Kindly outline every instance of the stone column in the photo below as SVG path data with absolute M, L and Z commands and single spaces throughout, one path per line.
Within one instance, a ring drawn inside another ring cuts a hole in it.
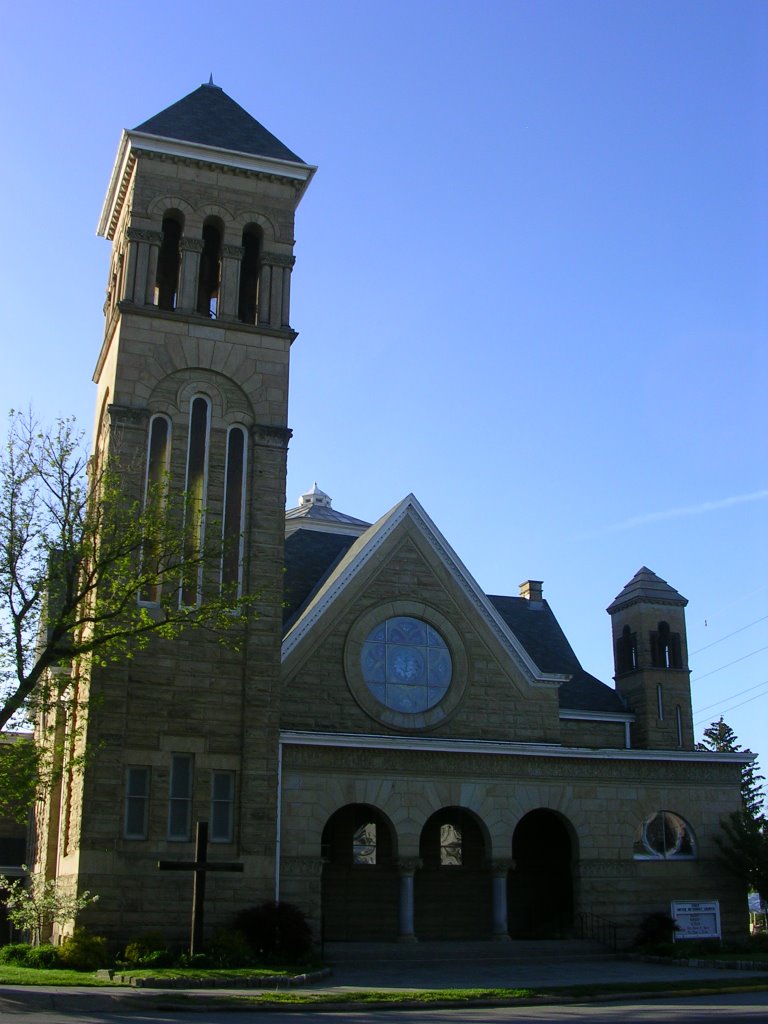
M 272 269 L 270 265 L 266 263 L 262 263 L 259 274 L 258 306 L 257 311 L 257 324 L 264 325 L 270 323 L 270 305 L 271 275 Z
M 162 241 L 162 232 L 148 231 L 146 233 L 148 237 L 149 249 L 144 303 L 147 305 L 155 305 L 155 293 L 158 261 L 160 248 Z
M 238 310 L 240 271 L 243 252 L 243 246 L 226 245 L 222 246 L 222 265 L 217 319 L 234 320 L 238 319 Z
M 414 874 L 422 865 L 421 858 L 404 858 L 397 861 L 400 878 L 399 903 L 399 942 L 417 942 L 414 930 Z
M 509 941 L 507 902 L 507 878 L 509 870 L 514 868 L 514 861 L 510 859 L 493 859 L 491 864 L 492 876 L 492 899 L 493 933 L 494 940 Z
M 180 241 L 181 259 L 177 304 L 177 310 L 184 313 L 194 313 L 196 309 L 197 291 L 200 257 L 203 247 L 202 239 L 196 239 L 183 237 Z

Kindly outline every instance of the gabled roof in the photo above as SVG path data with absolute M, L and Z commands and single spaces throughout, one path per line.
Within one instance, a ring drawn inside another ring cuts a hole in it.
M 565 681 L 567 675 L 555 672 L 542 671 L 473 578 L 412 493 L 382 517 L 353 543 L 334 565 L 290 622 L 283 643 L 283 660 L 289 656 L 368 562 L 381 548 L 391 534 L 407 519 L 419 530 L 422 536 L 438 555 L 449 573 L 515 663 L 532 685 L 556 686 Z
M 689 602 L 679 592 L 645 566 L 642 566 L 607 609 L 608 613 L 612 613 L 631 604 L 640 603 L 671 605 L 683 607 Z
M 304 162 L 218 86 L 208 82 L 136 127 L 134 132 L 183 141 L 241 153 L 298 163 Z

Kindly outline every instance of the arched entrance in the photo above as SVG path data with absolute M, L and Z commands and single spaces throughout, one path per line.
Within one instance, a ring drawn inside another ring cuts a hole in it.
M 420 842 L 422 866 L 415 874 L 415 933 L 419 939 L 472 939 L 489 937 L 492 929 L 491 912 L 492 880 L 486 857 L 487 844 L 481 825 L 472 813 L 460 807 L 447 807 L 430 816 L 423 829 Z
M 508 891 L 508 918 L 510 935 L 514 938 L 554 938 L 568 935 L 573 925 L 574 902 L 573 893 L 573 853 L 571 836 L 565 821 L 558 813 L 545 809 L 537 809 L 525 815 L 514 830 L 512 850 L 515 867 L 509 872 Z
M 334 813 L 326 824 L 322 836 L 322 910 L 324 939 L 331 941 L 378 941 L 396 939 L 398 934 L 398 904 L 399 882 L 396 866 L 396 846 L 394 830 L 385 815 L 369 804 L 346 805 Z

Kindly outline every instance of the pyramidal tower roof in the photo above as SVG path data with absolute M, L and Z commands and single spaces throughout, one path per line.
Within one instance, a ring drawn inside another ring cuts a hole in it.
M 688 602 L 679 592 L 649 569 L 643 565 L 606 610 L 610 613 L 634 603 L 662 604 L 668 605 L 685 606 Z
M 218 86 L 214 84 L 211 80 L 136 127 L 134 132 L 258 156 L 297 163 L 304 162 Z

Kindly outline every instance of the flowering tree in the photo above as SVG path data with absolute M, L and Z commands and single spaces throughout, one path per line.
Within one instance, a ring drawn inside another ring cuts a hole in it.
M 40 945 L 44 936 L 54 924 L 65 924 L 74 920 L 79 912 L 98 900 L 98 896 L 86 891 L 79 896 L 65 891 L 56 880 L 46 880 L 41 874 L 31 874 L 25 882 L 21 879 L 11 880 L 0 874 L 0 889 L 3 893 L 0 897 L 7 910 L 8 919 L 18 928 L 28 932 L 34 945 Z

